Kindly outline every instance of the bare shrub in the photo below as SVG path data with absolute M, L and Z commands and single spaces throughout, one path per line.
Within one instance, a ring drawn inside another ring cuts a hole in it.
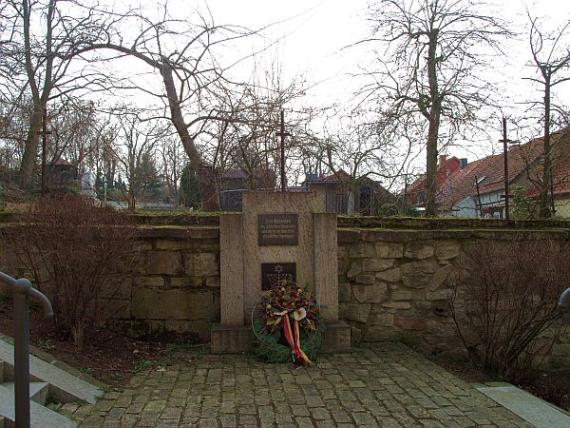
M 466 249 L 458 264 L 461 268 L 454 277 L 454 292 L 451 299 L 451 310 L 456 329 L 472 361 L 492 375 L 515 382 L 525 377 L 537 362 L 537 357 L 548 354 L 557 336 L 543 334 L 548 328 L 554 328 L 562 313 L 556 308 L 559 294 L 569 285 L 570 273 L 567 268 L 568 245 L 545 241 L 514 241 L 489 242 L 488 245 L 473 245 Z
M 81 349 L 87 328 L 101 322 L 108 314 L 100 304 L 102 297 L 112 300 L 118 289 L 118 285 L 128 273 L 134 255 L 133 248 L 135 228 L 128 216 L 109 207 L 98 207 L 95 201 L 70 194 L 46 197 L 35 202 L 27 213 L 22 214 L 18 225 L 10 236 L 21 261 L 33 275 L 35 283 L 51 297 L 55 313 L 55 324 L 58 331 L 71 336 L 76 347 Z

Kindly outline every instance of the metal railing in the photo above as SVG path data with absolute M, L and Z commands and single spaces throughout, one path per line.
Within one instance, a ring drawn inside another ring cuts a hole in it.
M 570 288 L 567 288 L 561 295 L 559 299 L 558 306 L 561 310 L 566 311 L 570 311 Z
M 43 308 L 45 317 L 53 317 L 52 305 L 46 296 L 38 290 L 34 288 L 29 280 L 24 278 L 16 279 L 4 273 L 0 272 L 0 281 L 12 287 L 13 292 L 14 310 L 14 376 L 15 420 L 17 428 L 30 428 L 30 385 L 29 362 L 29 296 L 39 301 Z

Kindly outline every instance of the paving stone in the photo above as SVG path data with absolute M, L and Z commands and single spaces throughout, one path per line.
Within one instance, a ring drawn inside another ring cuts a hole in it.
M 149 370 L 135 375 L 124 390 L 108 392 L 96 405 L 63 405 L 59 411 L 75 418 L 80 427 L 110 426 L 133 427 L 323 427 L 424 427 L 439 428 L 477 426 L 486 427 L 528 427 L 524 421 L 471 386 L 403 345 L 395 343 L 380 343 L 363 346 L 347 354 L 325 355 L 312 367 L 296 370 L 287 364 L 264 364 L 244 355 L 210 355 L 197 353 L 183 356 L 185 363 L 166 365 L 159 370 Z

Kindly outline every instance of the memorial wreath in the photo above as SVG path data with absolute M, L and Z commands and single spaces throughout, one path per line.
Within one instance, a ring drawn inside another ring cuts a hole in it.
M 263 293 L 261 300 L 254 310 L 252 318 L 252 326 L 255 338 L 253 353 L 266 361 L 276 363 L 286 362 L 292 359 L 294 364 L 298 366 L 305 366 L 311 364 L 311 360 L 316 359 L 322 342 L 323 329 L 319 322 L 319 311 L 311 292 L 298 286 L 294 283 L 284 280 Z

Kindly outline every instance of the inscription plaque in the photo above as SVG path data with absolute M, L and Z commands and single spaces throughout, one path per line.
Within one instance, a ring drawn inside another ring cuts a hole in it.
M 298 245 L 298 214 L 258 214 L 258 246 L 294 246 Z
M 262 263 L 261 266 L 262 286 L 262 290 L 268 290 L 277 285 L 284 280 L 288 282 L 296 282 L 296 263 Z

